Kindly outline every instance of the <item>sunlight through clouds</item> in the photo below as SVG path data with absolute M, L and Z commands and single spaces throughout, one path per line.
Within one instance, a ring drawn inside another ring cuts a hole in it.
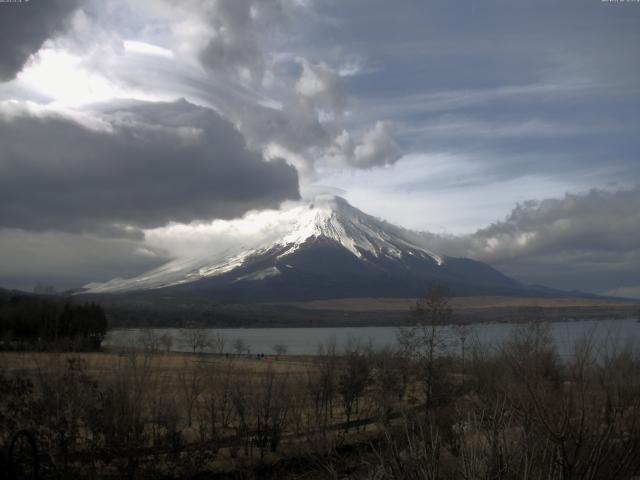
M 52 48 L 43 48 L 17 77 L 17 81 L 34 92 L 47 98 L 54 104 L 62 108 L 71 107 L 80 107 L 86 105 L 118 99 L 159 100 L 158 96 L 136 89 L 132 89 L 123 84 L 108 78 L 100 72 L 92 71 L 90 67 L 84 64 L 83 58 L 63 50 Z

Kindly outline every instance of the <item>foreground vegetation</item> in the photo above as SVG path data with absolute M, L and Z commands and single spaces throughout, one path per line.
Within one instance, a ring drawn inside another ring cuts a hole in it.
M 572 356 L 559 358 L 545 323 L 519 325 L 504 344 L 484 349 L 469 343 L 468 327 L 458 326 L 454 338 L 445 338 L 437 326 L 449 320 L 451 313 L 446 296 L 435 289 L 415 304 L 415 326 L 398 330 L 400 349 L 376 351 L 354 342 L 341 353 L 332 344 L 320 346 L 316 357 L 288 357 L 283 346 L 274 346 L 275 357 L 248 356 L 242 345 L 232 345 L 233 355 L 217 337 L 217 354 L 198 354 L 205 342 L 200 331 L 191 331 L 193 354 L 168 353 L 171 346 L 150 334 L 142 335 L 138 350 L 96 353 L 0 352 L 0 447 L 11 447 L 14 474 L 33 468 L 37 457 L 42 478 L 285 478 L 432 479 L 630 479 L 640 474 L 640 354 L 634 346 L 611 341 L 597 346 L 587 337 L 576 342 Z M 9 460 L 5 456 L 0 472 L 9 472 Z M 458 345 L 458 355 L 452 355 L 451 343 Z
M 441 340 L 420 329 L 402 352 L 374 352 L 354 344 L 340 357 L 330 346 L 313 358 L 276 357 L 261 359 L 233 356 L 163 354 L 152 351 L 84 354 L 54 353 L 3 353 L 1 359 L 0 396 L 0 445 L 7 445 L 11 433 L 25 428 L 36 434 L 43 478 L 253 478 L 293 478 L 305 471 L 308 478 L 433 479 L 625 479 L 640 473 L 640 358 L 631 347 L 597 350 L 587 342 L 576 344 L 575 355 L 565 363 L 558 358 L 542 324 L 519 328 L 505 345 L 487 352 L 471 348 L 467 359 L 434 356 Z M 420 343 L 424 348 L 416 351 L 411 344 Z

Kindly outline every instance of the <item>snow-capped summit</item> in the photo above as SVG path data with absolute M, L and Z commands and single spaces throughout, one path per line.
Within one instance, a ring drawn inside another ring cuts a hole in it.
M 284 210 L 260 212 L 224 224 L 227 230 L 239 232 L 240 239 L 221 248 L 216 238 L 211 238 L 211 245 L 196 253 L 177 258 L 158 268 L 132 279 L 115 279 L 105 283 L 85 285 L 86 293 L 109 293 L 135 291 L 165 291 L 204 294 L 229 298 L 248 297 L 262 300 L 359 296 L 391 296 L 415 293 L 406 291 L 423 288 L 428 283 L 446 283 L 453 287 L 469 287 L 477 281 L 481 272 L 485 283 L 513 289 L 517 284 L 490 267 L 471 260 L 444 258 L 431 252 L 418 235 L 364 213 L 337 196 L 322 196 Z M 241 232 L 248 229 L 255 230 L 251 236 L 242 236 Z M 466 275 L 464 266 L 473 267 L 473 275 Z
M 344 199 L 338 196 L 319 197 L 295 213 L 298 220 L 293 231 L 282 239 L 280 243 L 284 245 L 290 245 L 290 249 L 286 253 L 296 250 L 309 239 L 323 237 L 337 242 L 357 257 L 361 258 L 367 253 L 376 257 L 382 256 L 401 257 L 403 253 L 410 251 L 431 257 L 439 263 L 443 262 L 439 257 L 426 250 L 412 243 L 408 238 L 403 236 L 401 229 L 394 228 L 382 221 L 364 213 L 351 205 Z

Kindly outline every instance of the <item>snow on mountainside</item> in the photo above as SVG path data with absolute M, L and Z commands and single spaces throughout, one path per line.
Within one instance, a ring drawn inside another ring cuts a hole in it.
M 85 286 L 85 293 L 109 293 L 155 289 L 185 284 L 225 275 L 232 275 L 237 268 L 239 273 L 231 282 L 242 282 L 263 280 L 279 276 L 282 268 L 294 268 L 286 263 L 286 259 L 314 240 L 328 240 L 341 246 L 355 258 L 365 263 L 372 259 L 399 261 L 410 257 L 430 262 L 436 267 L 443 265 L 444 260 L 419 244 L 415 234 L 377 219 L 355 208 L 341 197 L 319 197 L 311 202 L 281 211 L 270 211 L 256 214 L 252 221 L 261 225 L 260 233 L 249 240 L 222 249 L 216 245 L 216 238 L 211 238 L 211 248 L 206 252 L 175 259 L 158 268 L 132 279 L 115 279 L 105 283 L 93 283 Z M 276 252 L 276 263 L 257 270 L 246 272 L 246 265 L 257 258 L 269 256 Z M 236 221 L 239 230 L 246 219 L 226 222 L 231 225 Z

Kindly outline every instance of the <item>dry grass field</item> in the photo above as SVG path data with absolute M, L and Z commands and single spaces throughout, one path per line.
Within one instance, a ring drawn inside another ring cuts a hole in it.
M 314 357 L 296 356 L 283 356 L 277 359 L 273 356 L 266 356 L 260 359 L 255 356 L 233 356 L 181 353 L 174 352 L 145 355 L 145 351 L 127 350 L 118 351 L 114 349 L 102 352 L 78 353 L 24 352 L 0 352 L 0 370 L 8 374 L 18 374 L 32 377 L 40 375 L 48 375 L 65 368 L 71 359 L 79 359 L 83 364 L 83 371 L 91 378 L 97 381 L 109 380 L 132 367 L 132 361 L 136 367 L 145 367 L 146 374 L 151 378 L 160 379 L 165 394 L 176 393 L 180 388 L 180 379 L 184 372 L 200 368 L 206 371 L 220 371 L 231 367 L 235 375 L 245 378 L 260 378 L 268 371 L 293 377 L 305 375 L 314 369 Z
M 45 352 L 22 352 L 0 351 L 0 364 L 10 371 L 17 369 L 25 371 L 51 367 L 53 363 L 69 358 L 79 358 L 86 362 L 87 371 L 92 374 L 102 375 L 112 370 L 123 358 L 127 357 L 132 353 L 144 354 L 144 350 L 126 349 L 107 349 L 102 352 L 76 352 L 72 353 L 64 352 L 59 353 Z M 273 356 L 266 356 L 262 359 L 244 355 L 239 357 L 235 356 L 227 358 L 223 355 L 182 353 L 178 352 L 152 354 L 154 368 L 160 371 L 170 373 L 181 368 L 185 362 L 214 367 L 220 367 L 229 362 L 229 358 L 233 358 L 238 369 L 245 373 L 265 371 L 270 368 L 281 369 L 304 369 L 311 361 L 302 356 L 283 356 L 278 360 Z
M 107 464 L 97 461 L 106 478 L 128 476 L 128 467 L 117 466 L 122 462 L 128 465 L 132 460 L 126 451 L 142 449 L 136 456 L 146 456 L 149 451 L 157 450 L 143 462 L 148 462 L 145 471 L 153 470 L 155 475 L 166 475 L 175 467 L 188 472 L 191 455 L 204 468 L 222 472 L 252 467 L 262 456 L 254 445 L 238 458 L 237 450 L 247 445 L 243 430 L 256 428 L 253 423 L 245 427 L 243 413 L 238 418 L 233 413 L 236 408 L 251 416 L 252 423 L 266 393 L 273 402 L 284 400 L 275 398 L 287 388 L 287 402 L 293 386 L 304 384 L 318 372 L 314 357 L 226 355 L 152 352 L 142 349 L 121 349 L 101 352 L 0 352 L 0 377 L 22 379 L 34 386 L 29 396 L 21 397 L 14 384 L 9 383 L 13 391 L 7 398 L 9 411 L 0 406 L 0 421 L 4 414 L 12 415 L 13 396 L 27 402 L 34 399 L 54 415 L 45 414 L 45 418 L 65 418 L 65 422 L 87 425 L 98 414 L 108 417 L 105 431 L 109 432 L 109 423 L 122 432 L 112 440 L 127 442 L 113 451 L 98 447 L 99 456 L 105 456 Z M 72 441 L 77 451 L 88 455 L 96 436 L 81 432 L 85 429 L 80 427 Z M 284 443 L 278 455 L 271 454 L 268 461 L 278 461 L 291 453 L 291 447 Z M 40 448 L 48 452 L 55 451 L 55 434 L 52 442 L 40 440 Z M 183 451 L 179 458 L 168 460 L 164 453 L 175 448 Z M 0 430 L 0 449 L 6 437 L 12 432 Z M 57 420 L 45 430 L 56 430 Z M 91 394 L 92 385 L 96 385 L 98 396 Z M 92 473 L 82 470 L 82 475 L 92 477 Z M 110 397 L 114 403 L 101 403 Z M 31 406 L 25 414 L 30 417 Z

